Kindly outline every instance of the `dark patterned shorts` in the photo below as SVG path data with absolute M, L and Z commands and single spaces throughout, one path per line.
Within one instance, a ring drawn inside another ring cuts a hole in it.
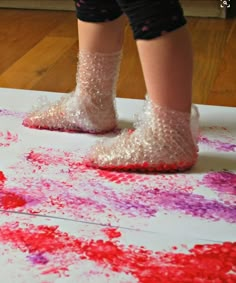
M 107 0 L 75 0 L 77 17 L 80 21 L 93 22 L 105 22 L 114 20 L 121 16 L 124 12 L 128 16 L 134 35 L 135 39 L 152 39 L 162 35 L 163 34 L 174 30 L 186 24 L 186 20 L 184 17 L 182 8 L 178 0 Z

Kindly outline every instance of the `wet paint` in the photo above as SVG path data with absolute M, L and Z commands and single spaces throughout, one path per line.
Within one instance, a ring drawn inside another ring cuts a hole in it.
M 224 282 L 233 283 L 236 279 L 235 269 L 236 257 L 236 243 L 228 242 L 220 244 L 214 244 L 196 245 L 184 251 L 178 252 L 178 247 L 175 246 L 171 251 L 152 251 L 145 248 L 132 245 L 128 246 L 124 246 L 113 240 L 77 238 L 59 230 L 58 226 L 47 226 L 43 225 L 39 226 L 31 225 L 29 228 L 13 227 L 9 224 L 0 227 L 0 241 L 2 244 L 9 245 L 27 255 L 26 259 L 31 261 L 34 266 L 45 265 L 41 273 L 45 275 L 51 273 L 61 275 L 61 269 L 63 266 L 64 271 L 68 271 L 71 265 L 78 261 L 89 260 L 104 268 L 104 273 L 106 269 L 116 273 L 125 273 L 130 275 L 141 283 L 183 283 L 192 282 L 197 283 L 204 282 Z M 53 261 L 54 255 L 57 259 L 56 262 Z
M 0 208 L 8 210 L 8 209 L 12 209 L 25 206 L 27 202 L 26 201 L 23 196 L 18 195 L 12 192 L 0 191 Z
M 2 185 L 6 180 L 6 178 L 3 172 L 1 170 L 0 173 L 0 186 L 2 182 Z
M 107 227 L 101 230 L 108 238 L 109 239 L 111 240 L 114 239 L 121 237 L 121 235 L 122 235 L 120 231 L 117 231 L 119 230 L 115 228 L 111 228 Z
M 8 147 L 12 144 L 17 143 L 19 139 L 18 134 L 14 134 L 9 131 L 3 132 L 1 130 L 0 135 L 0 147 Z
M 183 217 L 186 215 L 211 221 L 216 221 L 223 220 L 229 223 L 236 223 L 236 212 L 234 207 L 231 203 L 227 204 L 215 199 L 207 199 L 205 196 L 194 193 L 194 188 L 199 187 L 199 180 L 192 180 L 185 175 L 146 175 L 115 172 L 108 172 L 86 168 L 80 161 L 77 161 L 77 155 L 72 152 L 68 152 L 47 148 L 39 148 L 36 150 L 32 150 L 27 153 L 24 160 L 12 168 L 17 176 L 13 182 L 21 185 L 20 195 L 34 195 L 34 199 L 42 200 L 33 208 L 25 208 L 25 212 L 43 213 L 52 214 L 57 216 L 90 221 L 100 223 L 106 219 L 102 224 L 111 224 L 112 219 L 119 222 L 128 218 L 143 219 L 158 217 L 159 212 L 176 212 Z M 38 177 L 43 173 L 43 177 Z

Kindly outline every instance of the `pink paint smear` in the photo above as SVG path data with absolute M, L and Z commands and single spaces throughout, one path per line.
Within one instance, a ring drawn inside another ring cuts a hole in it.
M 215 139 L 212 140 L 204 136 L 200 136 L 199 139 L 199 143 L 206 145 L 217 150 L 217 151 L 224 152 L 235 152 L 236 150 L 236 144 L 229 143 L 227 142 L 223 142 L 219 140 Z
M 9 131 L 5 131 L 7 132 L 0 132 L 0 147 L 8 147 L 12 144 L 17 143 L 19 141 L 18 134 L 14 134 Z
M 145 218 L 158 217 L 158 212 L 176 212 L 194 217 L 216 221 L 223 220 L 230 223 L 236 223 L 236 211 L 233 205 L 216 200 L 206 199 L 204 196 L 193 193 L 193 187 L 186 184 L 178 184 L 178 177 L 156 176 L 150 176 L 152 179 L 152 186 L 147 185 L 147 176 L 143 177 L 139 174 L 114 173 L 86 168 L 79 160 L 77 153 L 69 152 L 47 148 L 39 148 L 26 154 L 24 159 L 11 168 L 14 172 L 3 191 L 14 193 L 7 195 L 8 204 L 2 204 L 2 207 L 11 207 L 9 198 L 15 194 L 20 198 L 24 199 L 26 203 L 20 202 L 21 205 L 15 206 L 16 211 L 45 214 L 50 213 L 57 216 L 83 220 L 87 221 L 108 224 L 113 221 L 119 222 L 123 217 L 134 218 Z M 104 184 L 104 178 L 109 181 L 113 182 L 117 185 L 128 182 L 130 189 L 120 186 L 116 188 L 108 182 Z M 15 185 L 11 187 L 11 182 L 18 185 L 18 189 Z M 11 208 L 14 208 L 14 200 Z M 181 180 L 185 182 L 185 177 Z M 108 222 L 103 223 L 104 219 Z

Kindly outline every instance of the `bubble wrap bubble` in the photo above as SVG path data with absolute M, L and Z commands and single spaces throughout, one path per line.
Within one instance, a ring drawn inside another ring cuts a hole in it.
M 148 171 L 168 172 L 183 171 L 192 167 L 196 163 L 198 150 L 197 143 L 198 122 L 199 114 L 195 105 L 192 109 L 193 114 L 190 122 L 190 114 L 169 109 L 153 104 L 147 96 L 146 100 L 144 110 L 135 124 L 135 131 L 124 130 L 120 135 L 112 139 L 106 139 L 95 145 L 89 152 L 84 161 L 87 166 L 111 170 Z
M 86 52 L 87 51 L 79 51 L 79 65 L 76 77 L 77 77 L 77 86 L 74 92 L 64 95 L 59 101 L 52 103 L 45 101 L 38 104 L 32 112 L 27 115 L 22 124 L 28 127 L 54 130 L 71 131 L 98 133 L 106 132 L 114 129 L 117 124 L 117 120 L 115 106 L 115 89 L 119 71 L 119 67 L 121 59 L 121 51 L 107 54 Z

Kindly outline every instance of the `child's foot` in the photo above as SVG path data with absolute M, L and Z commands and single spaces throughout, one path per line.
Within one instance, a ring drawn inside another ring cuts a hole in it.
M 33 111 L 24 119 L 23 124 L 25 126 L 31 128 L 54 130 L 63 131 L 70 131 L 94 133 L 102 133 L 111 131 L 117 127 L 117 121 L 115 108 L 112 96 L 107 98 L 107 101 L 103 104 L 98 101 L 92 101 L 91 97 L 85 96 L 78 97 L 75 93 L 64 95 L 58 102 L 51 104 L 45 103 L 37 107 L 37 110 Z
M 191 168 L 196 163 L 198 149 L 196 141 L 198 113 L 196 107 L 192 110 L 195 112 L 194 119 L 190 122 L 190 114 L 173 110 L 163 107 L 155 105 L 147 98 L 144 113 L 137 123 L 135 131 L 125 131 L 120 135 L 109 142 L 105 143 L 103 142 L 96 145 L 85 159 L 85 164 L 92 167 L 111 170 L 138 171 L 146 171 L 169 172 L 183 171 Z M 194 125 L 189 125 L 194 123 Z
M 121 52 L 109 53 L 94 53 L 83 51 L 79 51 L 79 60 L 77 76 L 77 89 L 71 94 L 64 95 L 61 100 L 53 104 L 45 103 L 39 106 L 24 119 L 23 124 L 28 127 L 53 130 L 70 131 L 97 133 L 103 133 L 113 130 L 117 125 L 117 121 L 115 107 L 115 89 L 118 76 L 121 56 Z

